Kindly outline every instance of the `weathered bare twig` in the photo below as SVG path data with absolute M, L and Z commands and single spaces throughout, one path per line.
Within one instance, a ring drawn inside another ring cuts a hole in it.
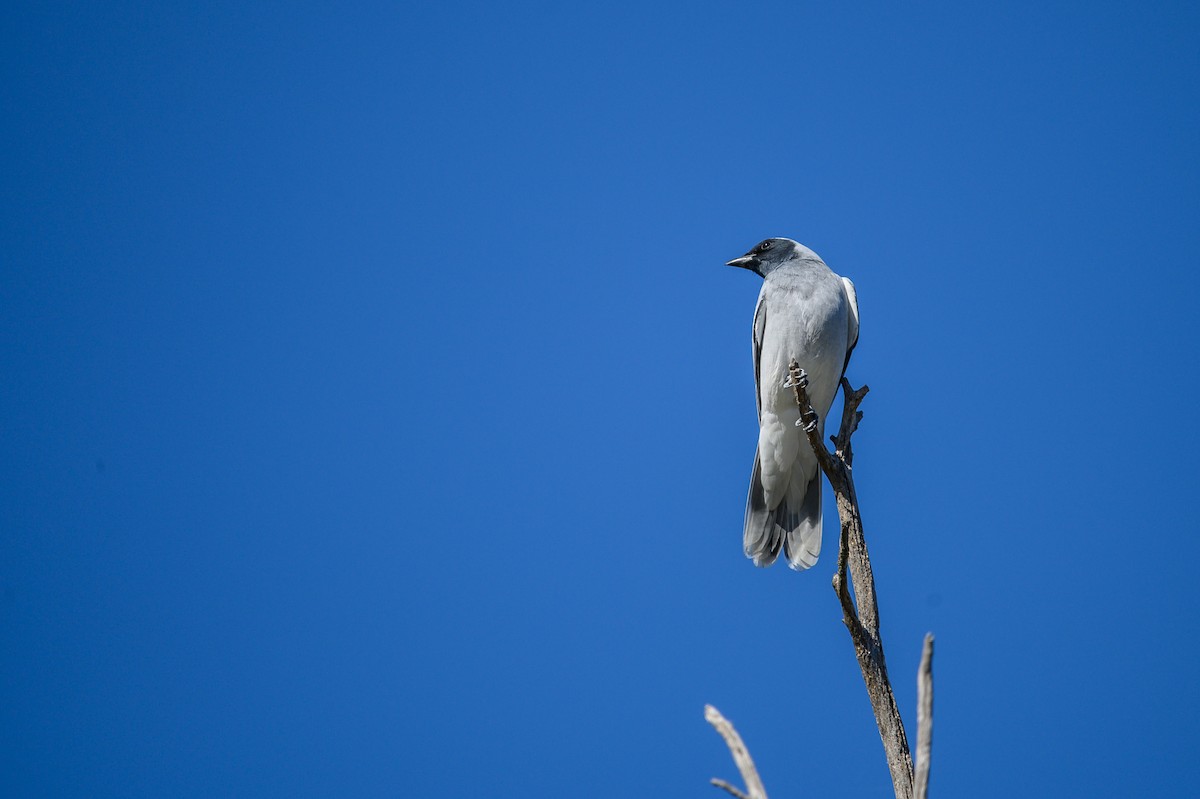
M 801 415 L 800 421 L 822 468 L 835 492 L 841 524 L 838 561 L 833 584 L 843 611 L 843 620 L 850 633 L 884 748 L 897 799 L 913 799 L 913 763 L 904 727 L 888 677 L 881 637 L 875 587 L 852 476 L 853 454 L 850 439 L 863 415 L 857 409 L 869 390 L 866 386 L 854 391 L 847 380 L 842 380 L 845 402 L 840 430 L 833 438 L 835 453 L 830 453 L 821 439 L 821 426 L 807 393 L 807 376 L 794 359 L 789 366 L 789 377 Z M 849 592 L 853 583 L 853 599 Z
M 933 725 L 932 717 L 933 700 L 932 662 L 934 638 L 931 632 L 925 636 L 917 683 L 917 744 L 914 775 L 914 799 L 926 799 L 928 792 Z
M 767 794 L 748 750 L 733 725 L 713 706 L 705 705 L 705 718 L 724 739 L 742 776 L 747 789 L 744 793 L 725 781 L 714 778 L 711 783 L 742 799 L 767 799 Z
M 724 790 L 738 799 L 749 799 L 749 797 L 743 792 L 726 781 L 718 778 L 711 778 L 710 783 L 715 786 Z

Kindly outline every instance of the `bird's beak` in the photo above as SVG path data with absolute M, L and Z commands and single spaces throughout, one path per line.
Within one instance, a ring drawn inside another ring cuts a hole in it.
M 759 264 L 758 259 L 753 255 L 748 254 L 734 259 L 727 262 L 726 265 L 748 269 L 757 272 Z

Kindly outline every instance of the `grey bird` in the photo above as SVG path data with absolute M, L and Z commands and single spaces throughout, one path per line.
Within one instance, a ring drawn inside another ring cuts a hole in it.
M 808 375 L 808 393 L 824 438 L 825 420 L 858 338 L 859 322 L 855 288 L 849 279 L 837 276 L 815 252 L 789 238 L 768 238 L 726 265 L 748 269 L 764 278 L 753 322 L 753 356 L 760 431 L 744 519 L 744 551 L 759 566 L 771 566 L 782 548 L 791 569 L 804 570 L 816 563 L 822 547 L 821 470 L 803 429 L 797 425 L 800 414 L 787 378 L 790 361 L 795 358 Z

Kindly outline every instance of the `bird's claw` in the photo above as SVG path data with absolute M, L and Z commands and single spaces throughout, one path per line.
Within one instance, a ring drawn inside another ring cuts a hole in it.
M 795 422 L 795 427 L 803 427 L 805 433 L 809 434 L 817 430 L 818 422 L 814 414 L 812 418 L 806 420 L 806 419 L 802 417 Z
M 800 369 L 795 373 L 795 379 L 793 379 L 793 372 L 789 373 L 783 384 L 783 388 L 788 389 L 798 386 L 803 389 L 806 389 L 808 385 L 808 376 L 805 370 Z

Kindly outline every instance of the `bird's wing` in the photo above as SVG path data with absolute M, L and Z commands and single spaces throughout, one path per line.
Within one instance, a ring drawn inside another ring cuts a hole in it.
M 842 372 L 844 376 L 852 352 L 858 342 L 859 334 L 859 313 L 856 292 L 853 284 L 848 278 L 842 277 L 843 286 L 848 302 L 848 328 L 847 349 Z
M 766 289 L 761 293 L 755 310 L 752 334 L 753 356 L 755 379 L 755 392 L 756 406 L 760 423 L 762 418 L 760 368 L 762 344 L 766 323 Z

